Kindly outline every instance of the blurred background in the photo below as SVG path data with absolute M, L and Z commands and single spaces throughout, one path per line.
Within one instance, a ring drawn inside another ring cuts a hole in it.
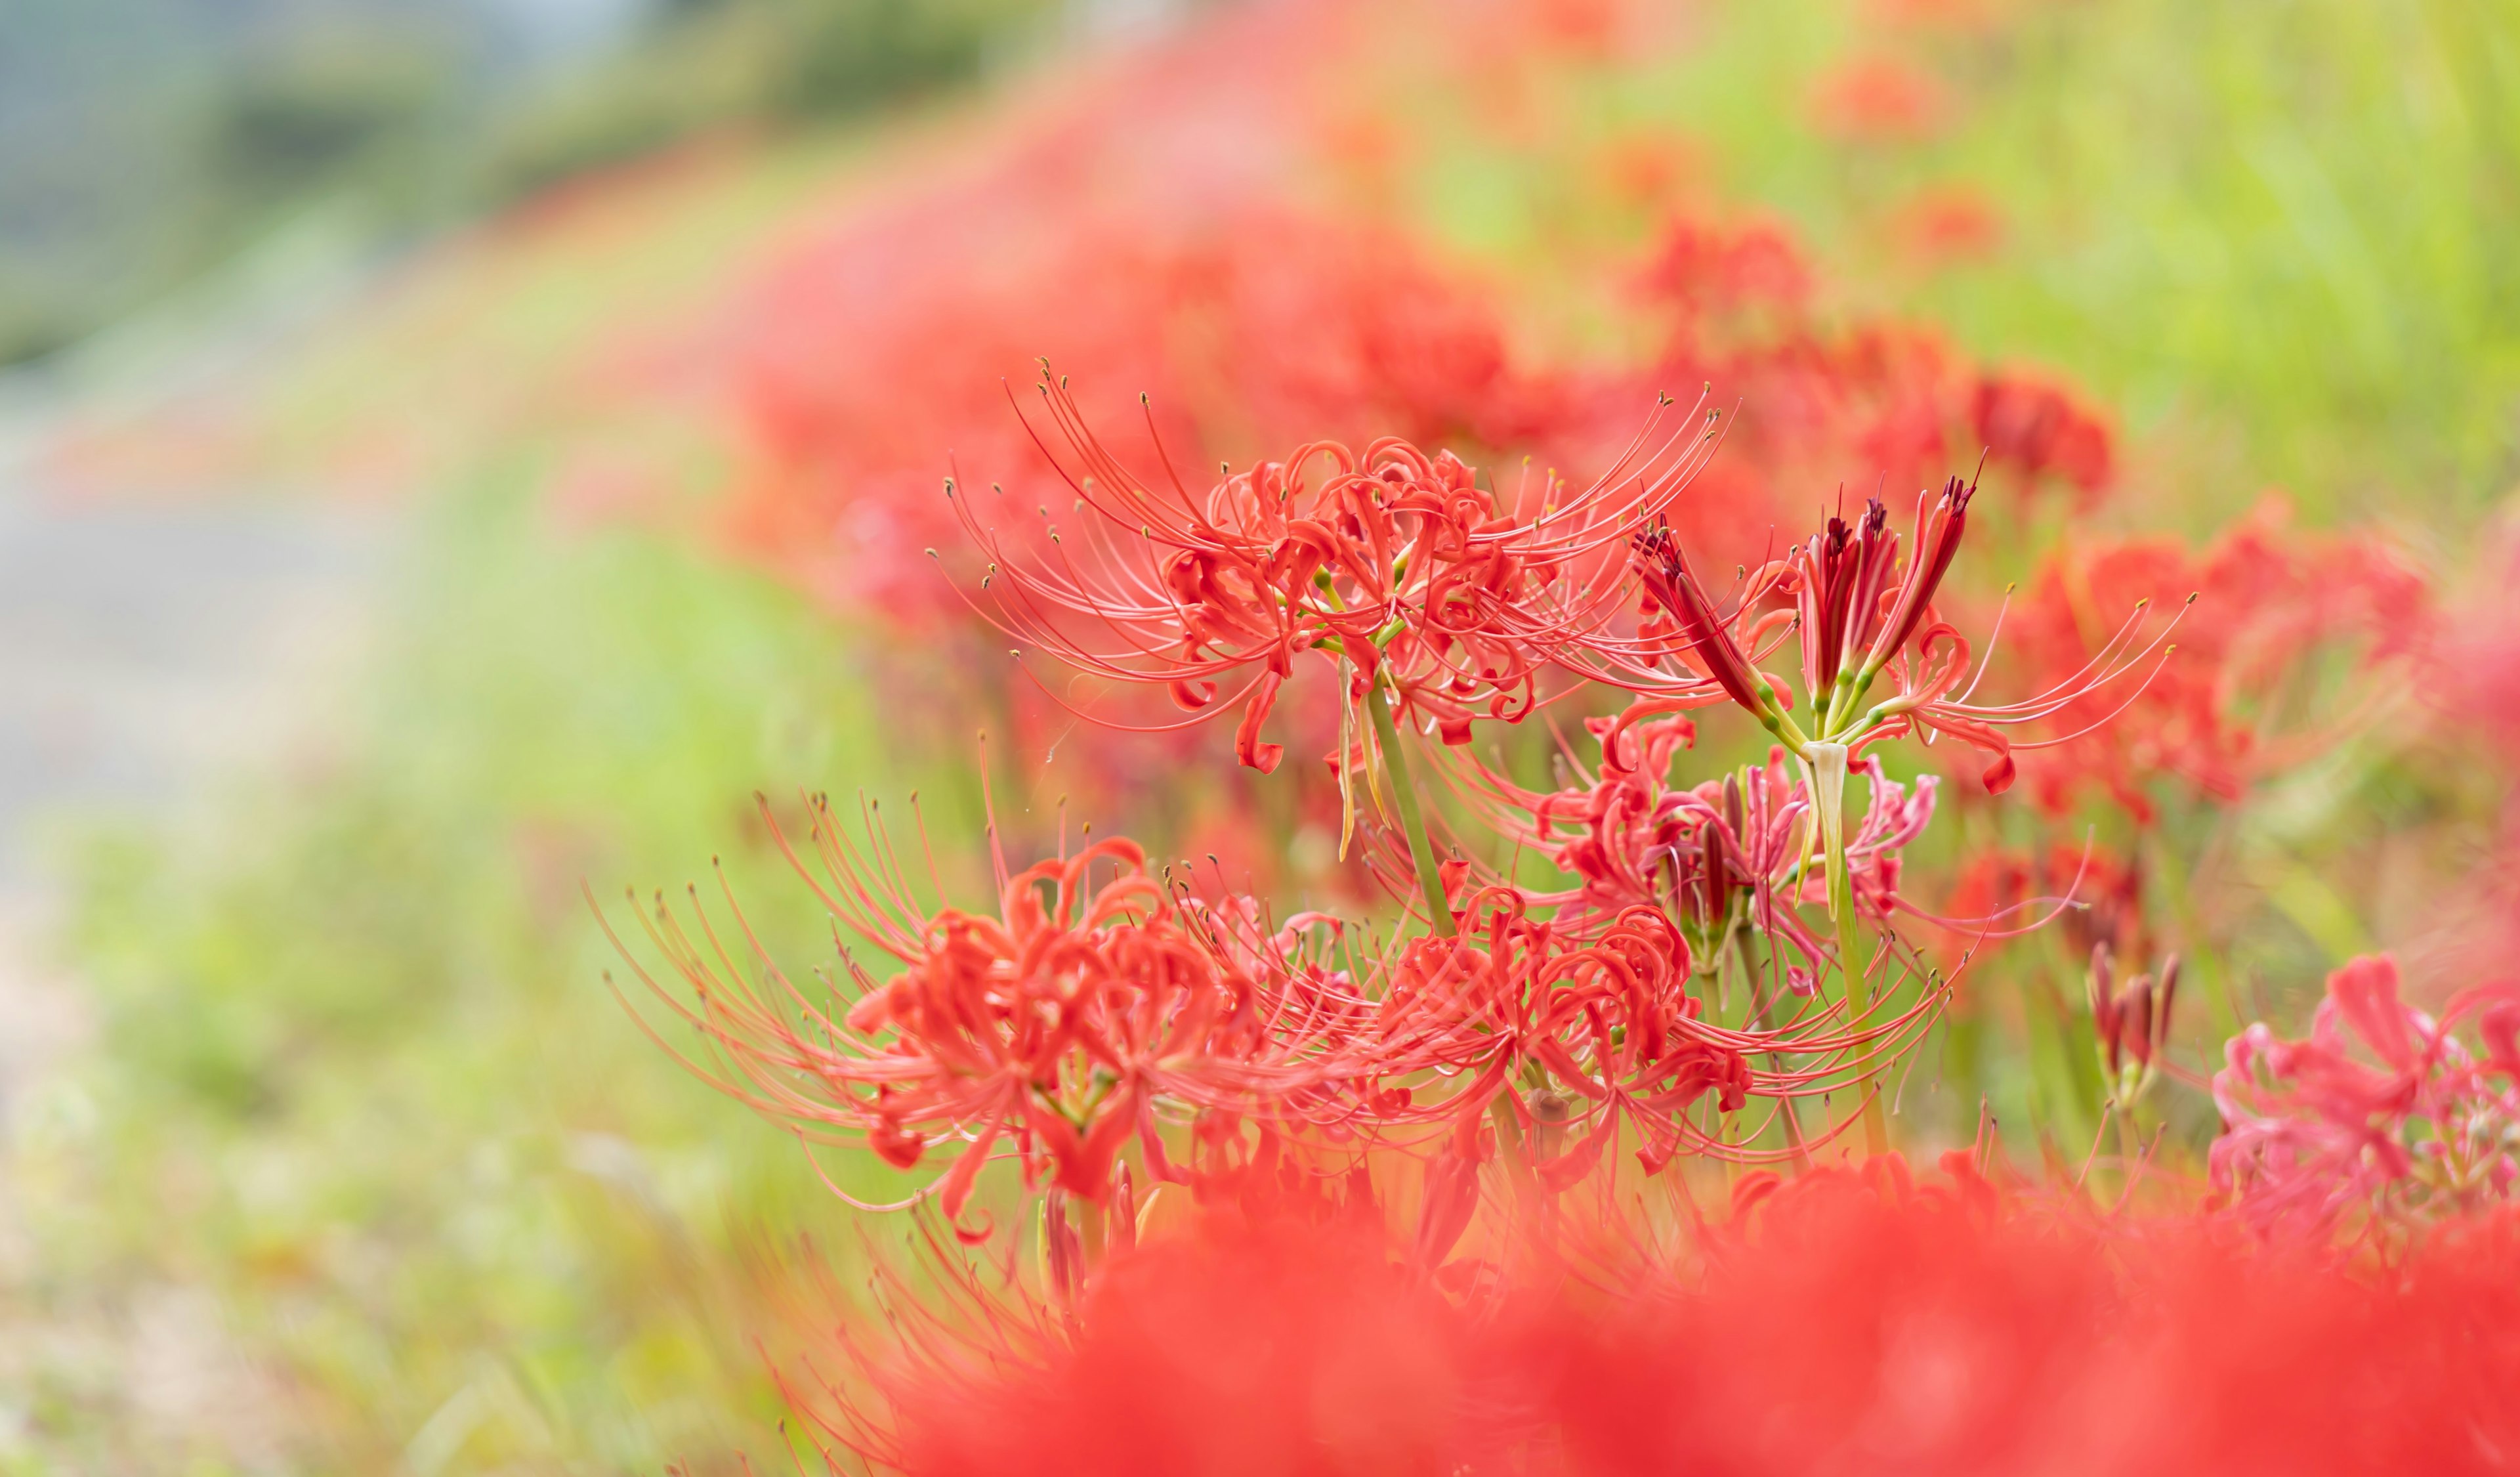
M 938 480 L 1040 482 L 1003 394 L 1046 353 L 1113 426 L 1148 392 L 1168 441 L 1238 463 L 1319 435 L 1409 437 L 1584 476 L 1666 391 L 1740 406 L 1694 531 L 1747 557 L 1842 485 L 1921 481 L 1989 447 L 2001 502 L 1972 599 L 2019 584 L 2031 632 L 2099 620 L 2093 593 L 2206 590 L 2182 674 L 2148 695 L 2128 743 L 2029 762 L 2018 801 L 1951 794 L 1952 852 L 1915 863 L 1933 903 L 2035 893 L 2056 848 L 2099 847 L 2110 904 L 2071 937 L 2013 947 L 1929 1049 L 1944 1088 L 1902 1109 L 1913 1147 L 1967 1134 L 1983 1095 L 2025 1162 L 2092 1131 L 2076 950 L 2184 951 L 2200 983 L 2181 1049 L 2201 1070 L 2242 1019 L 2296 1019 L 2335 962 L 2385 946 L 2438 992 L 2513 942 L 2508 766 L 2520 734 L 2507 517 L 2520 419 L 2520 10 L 2480 0 L 0 0 L 0 1472 L 709 1471 L 778 1454 L 781 1401 L 754 1342 L 812 1317 L 796 1236 L 847 1267 L 857 1227 L 821 1177 L 872 1193 L 885 1181 L 845 1153 L 822 1163 L 684 1073 L 606 990 L 615 957 L 583 896 L 730 875 L 765 937 L 809 947 L 821 925 L 775 865 L 753 794 L 922 795 L 950 881 L 971 887 L 982 763 L 1019 840 L 1046 836 L 1059 803 L 1315 900 L 1366 902 L 1323 833 L 1324 783 L 1224 774 L 1222 738 L 1103 744 L 1012 681 L 924 551 L 958 544 Z M 2172 1119 L 2201 1145 L 2213 1109 L 2191 1091 Z M 1753 736 L 1709 724 L 1712 755 L 1753 755 Z

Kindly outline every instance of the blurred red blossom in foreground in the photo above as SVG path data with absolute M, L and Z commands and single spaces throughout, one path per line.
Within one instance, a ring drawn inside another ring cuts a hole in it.
M 2010 1200 L 1954 1155 L 1947 1174 L 1915 1186 L 1897 1165 L 1744 1183 L 1731 1220 L 1568 1263 L 1535 1260 L 1463 1291 L 1425 1280 L 1392 1260 L 1371 1220 L 1218 1215 L 1119 1257 L 1084 1294 L 1071 1331 L 1010 1337 L 982 1322 L 957 1341 L 927 1337 L 874 1369 L 889 1410 L 872 1422 L 810 1377 L 791 1391 L 845 1440 L 873 1447 L 915 1477 L 1005 1472 L 1230 1474 L 1561 1472 L 1573 1474 L 1868 1472 L 2125 1474 L 2491 1471 L 2519 1445 L 2520 1220 L 2508 1215 L 2437 1227 L 2387 1267 L 2352 1267 L 2297 1246 L 2261 1246 L 2190 1219 L 2114 1219 L 2046 1200 Z

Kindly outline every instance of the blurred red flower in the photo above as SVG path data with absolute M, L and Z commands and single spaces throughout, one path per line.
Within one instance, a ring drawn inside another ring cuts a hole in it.
M 2214 1077 L 2214 1094 L 2226 1127 L 2211 1152 L 2214 1180 L 2242 1218 L 2263 1231 L 2315 1236 L 2346 1219 L 2367 1235 L 2409 1218 L 2462 1213 L 2509 1200 L 2520 1183 L 2520 981 L 2471 987 L 2452 997 L 2439 1019 L 2401 1000 L 2396 961 L 2386 954 L 2357 958 L 2330 975 L 2307 1039 L 2284 1039 L 2261 1022 L 2228 1042 L 2226 1067 Z
M 2003 622 L 2003 660 L 2045 681 L 2081 670 L 2130 608 L 2184 590 L 2198 593 L 2177 631 L 2178 649 L 2138 693 L 2097 693 L 2072 702 L 2057 716 L 2065 736 L 2024 749 L 2020 762 L 2042 806 L 2063 812 L 2095 787 L 2141 820 L 2153 814 L 2150 781 L 2169 775 L 2215 801 L 2233 801 L 2253 782 L 2323 751 L 2390 690 L 2390 676 L 2426 648 L 2432 627 L 2427 582 L 2379 539 L 2296 531 L 2282 503 L 2270 500 L 2199 554 L 2162 537 L 2080 542 L 2062 550 Z
M 1823 1172 L 1779 1188 L 1744 1181 L 1746 1211 L 1699 1232 L 1686 1250 L 1631 1250 L 1573 1278 L 1558 1265 L 1489 1264 L 1477 1277 L 1427 1279 L 1391 1258 L 1376 1223 L 1218 1220 L 1122 1258 L 1085 1293 L 1073 1330 L 992 1361 L 905 1358 L 878 1380 L 890 1399 L 887 1454 L 914 1477 L 998 1472 L 1231 1474 L 1563 1472 L 1578 1477 L 1703 1471 L 1752 1476 L 1839 1472 L 2125 1474 L 2483 1472 L 2519 1444 L 2520 1220 L 2509 1215 L 2434 1230 L 2384 1274 L 2361 1273 L 2309 1252 L 2252 1245 L 2193 1219 L 2109 1222 L 2000 1194 L 1957 1157 L 1953 1177 L 1913 1186 L 1894 1164 L 1863 1177 Z
M 1930 268 L 1992 257 L 2002 244 L 2006 228 L 2002 210 L 1984 193 L 1966 186 L 1953 185 L 1922 190 L 1899 208 L 1892 217 L 1892 232 L 1900 248 L 1915 262 Z
M 1937 133 L 1949 114 L 1949 101 L 1943 85 L 1931 75 L 1896 59 L 1876 56 L 1849 60 L 1823 75 L 1814 88 L 1813 107 L 1816 122 L 1824 133 L 1859 142 L 1912 142 Z
M 2067 391 L 2054 385 L 2007 374 L 1981 377 L 1970 399 L 1970 427 L 1992 465 L 2011 468 L 2032 482 L 2055 476 L 2080 490 L 2086 503 L 2110 483 L 2113 471 L 2112 436 L 2099 415 L 2081 406 Z

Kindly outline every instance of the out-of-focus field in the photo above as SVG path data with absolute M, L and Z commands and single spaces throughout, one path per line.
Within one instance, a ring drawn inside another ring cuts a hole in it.
M 799 1230 L 846 1267 L 861 1230 L 793 1141 L 685 1075 L 606 992 L 613 958 L 580 893 L 732 874 L 764 933 L 810 947 L 824 927 L 776 874 L 752 794 L 922 792 L 938 836 L 976 834 L 974 705 L 996 702 L 968 653 L 852 601 L 819 550 L 764 549 L 759 389 L 789 359 L 859 352 L 857 318 L 815 318 L 813 342 L 779 342 L 775 284 L 872 220 L 914 235 L 936 181 L 1072 166 L 1087 196 L 1104 163 L 1171 125 L 1251 146 L 1232 186 L 1407 241 L 1500 302 L 1510 352 L 1529 363 L 1616 362 L 1637 353 L 1635 268 L 1669 214 L 1784 225 L 1807 255 L 1821 320 L 1920 325 L 1973 361 L 2067 378 L 2118 427 L 2116 484 L 2086 526 L 2207 540 L 2278 489 L 2305 528 L 2380 530 L 2455 603 L 2514 481 L 2520 407 L 2520 13 L 2490 4 L 1956 0 L 1621 6 L 1495 2 L 1444 25 L 1431 6 L 1219 8 L 1182 25 L 1318 30 L 1328 63 L 1271 108 L 1141 93 L 1200 44 L 1176 32 L 1057 63 L 878 121 L 746 128 L 572 180 L 446 238 L 225 375 L 141 399 L 73 400 L 31 466 L 58 497 L 184 500 L 243 486 L 378 510 L 388 549 L 368 587 L 352 698 L 310 715 L 298 741 L 229 766 L 181 808 L 67 827 L 59 966 L 93 1023 L 80 1046 L 11 1085 L 0 1317 L 0 1471 L 592 1471 L 777 1461 L 779 1400 L 750 1337 L 778 1320 Z M 2235 800 L 2172 802 L 2149 885 L 2166 908 L 2201 857 L 2222 888 L 2187 941 L 2208 982 L 2185 1049 L 2204 1062 L 2228 1011 L 2294 1010 L 2346 954 L 2383 945 L 2421 954 L 2444 922 L 2439 891 L 2487 854 L 2500 783 L 2410 758 L 2389 735 L 2439 720 L 2397 698 L 2304 764 Z M 2006 1005 L 1963 1052 L 2025 1157 L 2036 1154 L 2035 1025 Z M 1179 841 L 1207 811 L 1196 794 L 1142 797 L 1146 823 Z M 853 1149 L 819 1161 L 846 1188 L 880 1184 Z M 1062 771 L 1011 780 L 1015 807 L 1051 801 Z

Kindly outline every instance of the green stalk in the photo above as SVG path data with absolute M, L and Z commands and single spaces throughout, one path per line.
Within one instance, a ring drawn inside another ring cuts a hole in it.
M 1370 692 L 1368 709 L 1391 786 L 1428 914 L 1430 928 L 1439 937 L 1454 937 L 1457 931 L 1445 895 L 1414 782 L 1390 710 L 1384 681 L 1378 675 Z
M 1845 982 L 1845 993 L 1850 1029 L 1855 1028 L 1871 1006 L 1868 989 L 1871 955 L 1869 936 L 1860 927 L 1853 900 L 1850 870 L 1841 859 L 1830 875 L 1830 906 L 1835 915 L 1836 936 Z M 1867 1156 L 1877 1156 L 1888 1152 L 1888 1133 L 1877 1082 L 1872 1075 L 1869 1047 L 1862 1051 L 1857 1082 Z
M 1757 1030 L 1764 1025 L 1773 1003 L 1766 994 L 1767 977 L 1751 943 L 1751 929 L 1744 920 L 1732 935 L 1732 946 L 1746 978 L 1746 988 L 1750 996 L 1750 1012 L 1746 1022 L 1748 1029 Z M 1808 1171 L 1811 1165 L 1800 1127 L 1795 1102 L 1790 1098 L 1778 1098 L 1778 1108 L 1783 1131 L 1798 1171 Z M 1781 1053 L 1770 1052 L 1772 1068 L 1782 1071 L 1784 1063 Z
M 1457 937 L 1457 929 L 1445 895 L 1419 800 L 1391 712 L 1385 681 L 1378 675 L 1372 688 L 1367 706 L 1428 912 L 1431 931 L 1438 937 Z M 1522 1202 L 1538 1204 L 1538 1183 L 1525 1153 L 1520 1126 L 1508 1095 L 1500 1092 L 1489 1104 L 1498 1136 L 1500 1155 Z

